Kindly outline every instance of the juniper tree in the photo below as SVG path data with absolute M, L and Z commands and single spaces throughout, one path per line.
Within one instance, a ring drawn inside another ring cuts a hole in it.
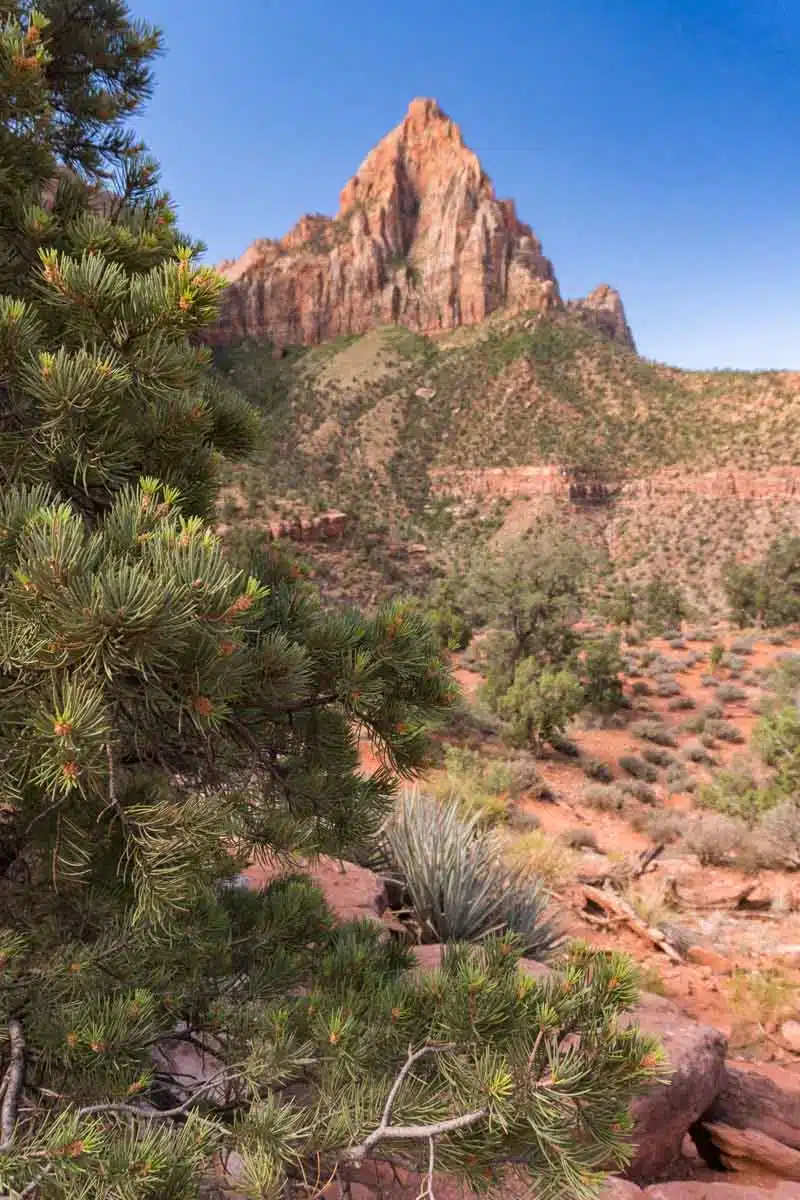
M 208 1188 L 212 1164 L 237 1149 L 241 1192 L 270 1199 L 317 1187 L 371 1156 L 421 1168 L 457 1169 L 482 1184 L 511 1159 L 534 1171 L 539 1198 L 585 1194 L 607 1169 L 627 1159 L 628 1100 L 658 1065 L 653 1042 L 616 1019 L 636 998 L 630 964 L 577 946 L 544 983 L 518 974 L 513 936 L 448 949 L 441 971 L 421 980 L 410 972 L 411 952 L 366 922 L 337 926 L 320 895 L 294 867 L 298 856 L 343 855 L 371 840 L 391 801 L 395 779 L 413 776 L 424 760 L 426 727 L 453 696 L 433 632 L 411 607 L 398 601 L 373 615 L 322 611 L 314 595 L 277 562 L 256 551 L 244 566 L 228 558 L 211 525 L 218 456 L 245 453 L 254 429 L 248 407 L 212 379 L 199 339 L 223 285 L 197 261 L 200 247 L 181 237 L 155 169 L 125 124 L 148 94 L 159 37 L 115 0 L 45 0 L 36 13 L 25 0 L 0 2 L 0 483 L 0 1190 L 8 1196 L 180 1200 Z M 163 1065 L 167 1046 L 211 1047 L 219 1068 L 207 1082 L 189 1089 Z M 229 886 L 252 858 L 285 860 L 288 871 L 261 894 Z M 358 769 L 358 738 L 369 735 L 382 764 L 367 776 Z

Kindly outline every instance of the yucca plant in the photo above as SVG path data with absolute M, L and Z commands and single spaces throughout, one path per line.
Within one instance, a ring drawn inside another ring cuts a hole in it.
M 524 956 L 544 961 L 562 940 L 555 920 L 549 912 L 549 897 L 536 875 L 523 863 L 508 864 L 502 857 L 497 839 L 482 827 L 479 814 L 468 815 L 457 801 L 438 802 L 415 788 L 405 788 L 383 830 L 397 869 L 405 881 L 416 917 L 432 941 L 478 941 L 490 935 L 510 931 L 521 937 Z

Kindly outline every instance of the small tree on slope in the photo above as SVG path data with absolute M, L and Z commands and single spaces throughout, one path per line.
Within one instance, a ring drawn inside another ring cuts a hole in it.
M 246 451 L 253 420 L 240 400 L 212 383 L 196 341 L 222 286 L 177 232 L 168 199 L 155 190 L 155 171 L 123 125 L 149 91 L 156 32 L 133 23 L 118 0 L 49 0 L 40 7 L 0 0 L 0 799 L 0 1194 L 30 1198 L 183 1198 L 201 1194 L 214 1158 L 236 1148 L 242 1164 L 239 1189 L 256 1198 L 309 1192 L 368 1157 L 460 1171 L 483 1184 L 509 1159 L 529 1164 L 540 1198 L 588 1194 L 605 1168 L 625 1162 L 628 1101 L 658 1064 L 654 1044 L 616 1019 L 636 998 L 628 962 L 578 948 L 544 984 L 518 975 L 511 938 L 449 951 L 441 971 L 421 982 L 409 972 L 410 954 L 365 923 L 336 927 L 320 896 L 302 877 L 287 876 L 260 895 L 224 886 L 252 856 L 340 854 L 370 839 L 391 800 L 394 776 L 412 776 L 423 760 L 426 724 L 448 703 L 452 686 L 427 626 L 399 602 L 369 619 L 350 612 L 325 615 L 295 581 L 255 560 L 244 573 L 227 560 L 205 519 L 212 512 L 217 455 Z M 158 1071 L 158 1051 L 176 1040 L 215 1048 L 220 1073 L 194 1091 Z M 368 778 L 357 771 L 360 729 L 380 747 L 384 765 Z

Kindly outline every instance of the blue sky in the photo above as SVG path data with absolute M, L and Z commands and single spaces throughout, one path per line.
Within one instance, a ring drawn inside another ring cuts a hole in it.
M 158 89 L 138 127 L 159 157 L 185 227 L 208 243 L 210 261 L 237 256 L 258 236 L 282 236 L 304 211 L 336 212 L 339 191 L 375 142 L 401 120 L 411 97 L 433 96 L 459 125 L 502 196 L 513 197 L 554 263 L 565 297 L 583 295 L 602 280 L 620 288 L 641 353 L 683 367 L 800 368 L 800 0 L 498 0 L 402 0 L 130 0 L 135 12 L 163 28 L 168 52 L 157 64 Z

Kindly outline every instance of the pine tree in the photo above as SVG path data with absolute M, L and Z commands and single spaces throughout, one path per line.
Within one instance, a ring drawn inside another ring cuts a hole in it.
M 256 552 L 244 567 L 228 558 L 211 528 L 218 458 L 246 453 L 255 429 L 249 408 L 212 378 L 200 340 L 223 284 L 197 261 L 201 247 L 181 236 L 153 164 L 126 125 L 151 90 L 150 62 L 161 44 L 156 30 L 133 22 L 122 0 L 0 0 L 0 1035 L 0 1191 L 9 1197 L 183 1200 L 208 1188 L 212 1164 L 235 1149 L 241 1158 L 240 1189 L 257 1198 L 308 1193 L 370 1156 L 429 1170 L 456 1169 L 483 1185 L 508 1161 L 528 1163 L 541 1198 L 589 1194 L 605 1169 L 626 1161 L 629 1098 L 658 1066 L 653 1042 L 616 1019 L 636 998 L 630 963 L 577 946 L 545 983 L 517 974 L 518 945 L 511 936 L 448 949 L 441 970 L 420 981 L 410 972 L 411 952 L 366 923 L 337 926 L 318 891 L 291 870 L 260 895 L 230 886 L 246 860 L 349 853 L 371 840 L 391 801 L 396 777 L 412 777 L 424 761 L 426 728 L 453 696 L 433 632 L 410 606 L 397 601 L 369 618 L 349 611 L 327 614 L 292 574 Z M 163 1071 L 162 1050 L 181 1043 L 214 1049 L 220 1072 L 193 1090 Z M 370 777 L 358 773 L 359 733 L 378 746 L 383 763 Z

